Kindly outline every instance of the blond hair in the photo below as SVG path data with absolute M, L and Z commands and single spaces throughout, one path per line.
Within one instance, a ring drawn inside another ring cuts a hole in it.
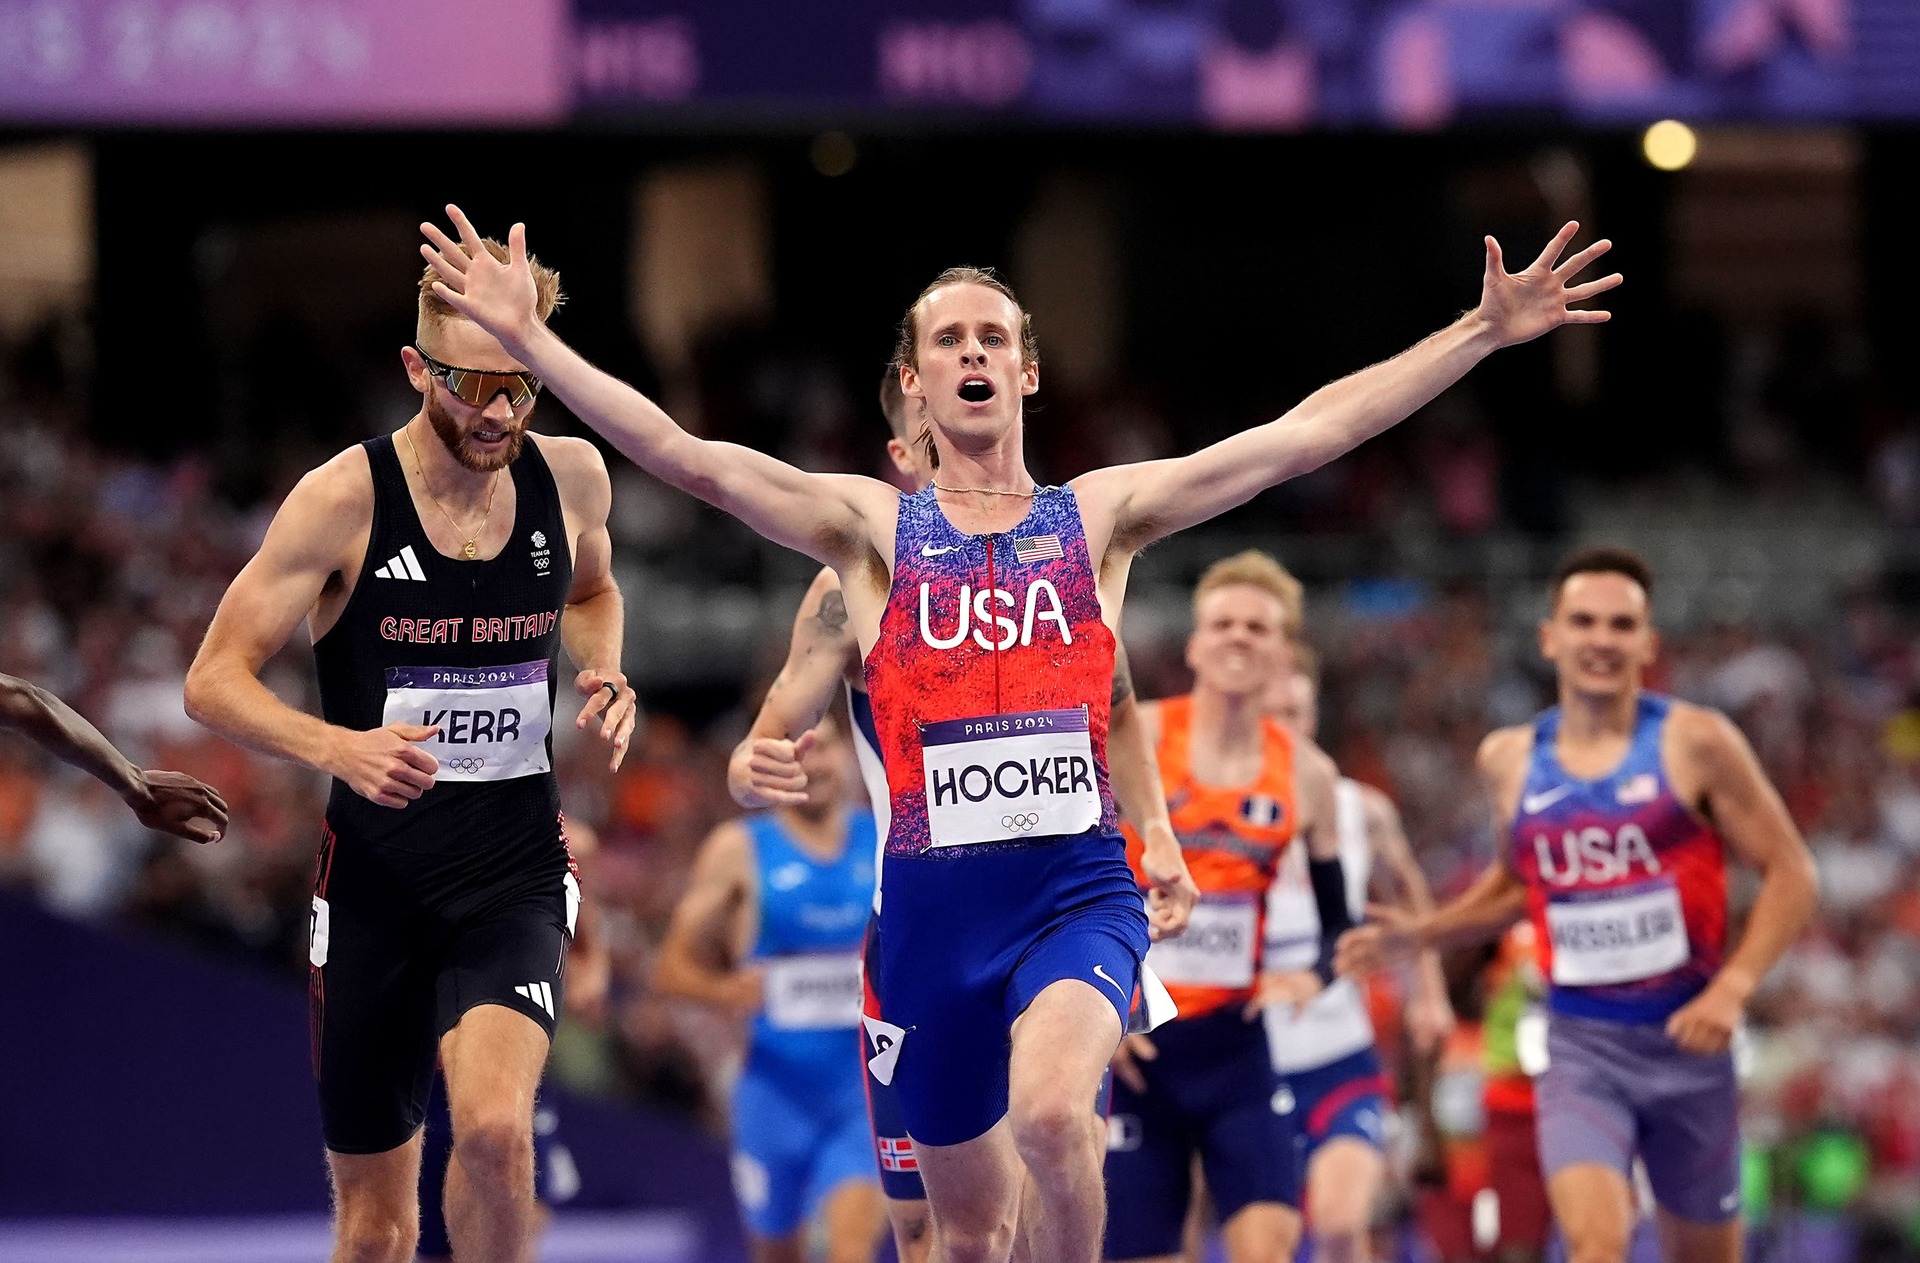
M 417 335 L 421 338 L 453 319 L 465 318 L 434 291 L 433 284 L 440 276 L 431 265 L 423 270 L 419 285 L 417 316 Z M 536 257 L 529 255 L 528 260 L 536 291 L 536 316 L 544 323 L 565 299 L 558 272 L 542 264 Z M 507 245 L 488 237 L 481 243 L 502 264 L 511 261 Z
M 1302 584 L 1268 553 L 1250 549 L 1213 563 L 1203 574 L 1194 592 L 1194 607 L 1197 618 L 1200 603 L 1210 593 L 1229 586 L 1251 586 L 1272 596 L 1281 604 L 1283 632 L 1290 638 L 1298 635 L 1304 617 L 1304 592 Z

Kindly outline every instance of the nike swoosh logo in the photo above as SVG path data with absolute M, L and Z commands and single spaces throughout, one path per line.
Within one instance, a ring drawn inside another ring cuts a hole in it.
M 959 546 L 943 546 L 923 545 L 920 551 L 922 558 L 930 558 L 940 556 L 957 550 Z
M 1522 809 L 1527 814 L 1532 814 L 1545 809 L 1573 792 L 1574 786 L 1567 784 L 1542 793 L 1525 797 L 1522 802 Z
M 1126 990 L 1106 973 L 1102 965 L 1096 964 L 1093 968 L 1093 973 L 1102 980 L 1113 986 L 1116 992 L 1120 994 L 1123 1000 L 1130 999 Z

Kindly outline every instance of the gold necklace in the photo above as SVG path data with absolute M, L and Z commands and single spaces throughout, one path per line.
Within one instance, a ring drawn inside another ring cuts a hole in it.
M 482 521 L 473 534 L 469 535 L 457 522 L 435 494 L 425 473 L 423 463 L 411 436 L 410 426 L 403 428 L 424 487 L 430 498 L 455 531 L 465 538 L 461 548 L 465 558 L 471 561 L 477 557 L 477 540 L 487 526 L 498 485 L 498 476 L 500 471 L 496 470 L 490 486 L 489 495 Z
M 1031 498 L 1037 495 L 1037 486 L 1027 491 L 1012 491 L 983 488 L 960 488 L 944 486 L 935 481 L 932 485 L 938 491 L 943 491 L 954 494 L 987 494 L 1012 497 Z

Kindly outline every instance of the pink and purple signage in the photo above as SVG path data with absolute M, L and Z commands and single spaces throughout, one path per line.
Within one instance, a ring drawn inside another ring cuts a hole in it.
M 564 118 L 571 104 L 570 12 L 565 0 L 0 0 L 0 118 L 16 121 L 107 123 L 374 123 L 416 125 L 443 123 L 540 123 Z

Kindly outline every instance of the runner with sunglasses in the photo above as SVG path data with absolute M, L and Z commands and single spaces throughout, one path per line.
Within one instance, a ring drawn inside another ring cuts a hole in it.
M 507 264 L 488 252 L 464 214 L 448 208 L 460 241 L 423 224 L 439 295 L 492 333 L 580 416 L 647 471 L 736 515 L 764 535 L 836 569 L 863 660 L 891 796 L 878 984 L 889 1010 L 875 1075 L 895 1082 L 947 1261 L 1006 1258 L 1025 1169 L 1037 1198 L 1033 1250 L 1051 1263 L 1093 1263 L 1105 1221 L 1101 1150 L 1086 1111 L 1126 1026 L 1152 922 L 1164 934 L 1184 929 L 1195 888 L 1170 838 L 1142 855 L 1152 914 L 1145 913 L 1119 836 L 1105 758 L 1116 635 L 1127 573 L 1138 549 L 1245 502 L 1264 489 L 1323 464 L 1411 414 L 1496 349 L 1607 315 L 1568 306 L 1614 287 L 1617 277 L 1575 285 L 1572 278 L 1609 247 L 1602 242 L 1555 266 L 1578 226 L 1569 224 L 1530 267 L 1512 276 L 1489 238 L 1481 305 L 1407 353 L 1320 390 L 1284 417 L 1182 458 L 1094 470 L 1064 487 L 1040 487 L 1026 471 L 1023 402 L 1040 384 L 1029 318 L 1002 282 L 976 269 L 945 272 L 914 301 L 896 350 L 903 390 L 923 414 L 936 483 L 913 496 L 872 478 L 807 473 L 752 449 L 694 438 L 640 393 L 591 367 L 540 322 L 523 226 L 513 226 Z
M 422 1121 L 437 1053 L 444 1068 L 454 1136 L 445 1203 L 454 1252 L 465 1259 L 522 1258 L 535 1222 L 532 1143 L 534 1096 L 562 1000 L 562 968 L 580 900 L 552 765 L 551 732 L 561 646 L 579 668 L 573 684 L 586 700 L 575 725 L 594 725 L 619 766 L 635 719 L 635 697 L 618 668 L 624 613 L 610 567 L 608 472 L 591 443 L 529 434 L 539 381 L 489 334 L 441 300 L 422 278 L 415 339 L 400 356 L 423 407 L 401 430 L 348 449 L 303 478 L 277 512 L 258 553 L 228 589 L 187 679 L 186 705 L 196 719 L 238 743 L 324 771 L 334 777 L 318 858 L 310 951 L 314 1066 L 334 1191 L 337 1257 L 384 1263 L 411 1259 L 417 1233 Z M 258 676 L 304 619 L 313 643 L 323 716 L 309 716 L 279 701 Z M 543 321 L 560 299 L 556 273 L 520 259 L 535 296 L 528 315 Z
M 858 648 L 848 621 L 838 575 L 823 567 L 803 599 L 793 624 L 789 653 L 747 735 L 736 748 L 729 762 L 729 789 L 737 803 L 751 810 L 805 804 L 807 779 L 800 762 L 809 747 L 808 735 L 844 691 L 860 770 L 883 844 L 891 797 Z M 898 1254 L 903 1263 L 924 1263 L 930 1257 L 932 1237 L 925 1190 L 894 1086 L 875 1077 L 866 1064 L 885 1055 L 886 1008 L 875 987 L 884 851 L 876 856 L 875 913 L 868 923 L 863 964 L 865 1014 L 871 1028 L 861 1034 L 858 1073 L 864 1081 L 873 1147 Z M 1121 812 L 1142 835 L 1171 830 L 1152 749 L 1147 740 L 1124 652 L 1116 651 L 1108 748 L 1113 789 Z M 920 491 L 934 477 L 924 444 L 916 442 L 912 416 L 919 411 L 902 395 L 897 367 L 890 364 L 879 385 L 879 402 L 891 433 L 885 449 L 896 472 Z M 1096 1093 L 1095 1123 L 1104 1128 L 1107 1091 Z M 1029 1256 L 1025 1233 L 1014 1244 L 1013 1259 L 1024 1262 Z

